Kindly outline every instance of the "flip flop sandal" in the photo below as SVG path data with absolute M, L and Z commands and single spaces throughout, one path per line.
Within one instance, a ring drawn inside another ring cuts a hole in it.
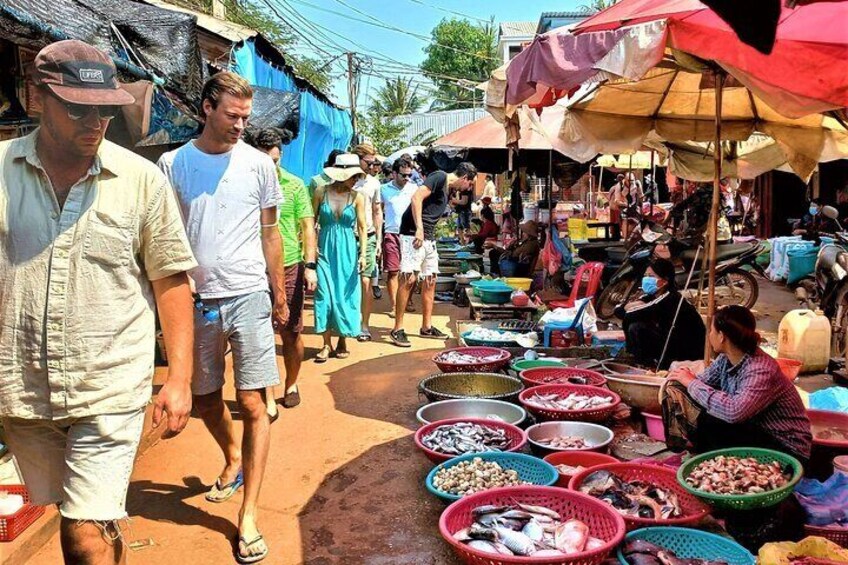
M 207 501 L 215 503 L 221 503 L 230 499 L 244 483 L 242 468 L 240 469 L 234 481 L 226 485 L 221 485 L 221 481 L 220 477 L 218 478 L 213 486 L 205 496 Z
M 370 332 L 370 330 L 363 330 L 357 338 L 357 341 L 362 342 L 367 342 L 372 340 L 372 336 Z
M 256 554 L 248 554 L 246 555 L 241 552 L 240 544 L 244 544 L 244 549 L 249 551 L 251 547 L 261 542 L 264 542 L 264 538 L 261 534 L 249 542 L 243 537 L 239 536 L 237 545 L 239 545 L 236 554 L 236 560 L 242 564 L 250 564 L 259 562 L 265 559 L 269 552 L 266 544 L 263 552 Z
M 346 350 L 341 350 L 343 351 L 336 351 L 335 356 L 339 359 L 345 359 L 349 357 L 350 356 L 350 352 Z
M 299 391 L 295 389 L 295 391 L 285 394 L 283 401 L 283 406 L 288 409 L 293 408 L 299 405 L 301 401 Z
M 327 347 L 323 347 L 315 357 L 315 363 L 322 363 L 326 362 L 333 353 L 332 349 Z

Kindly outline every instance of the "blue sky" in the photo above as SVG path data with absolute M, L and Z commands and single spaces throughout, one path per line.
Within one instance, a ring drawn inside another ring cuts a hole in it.
M 505 21 L 538 21 L 541 12 L 577 10 L 586 0 L 267 0 L 281 12 L 297 30 L 299 47 L 298 51 L 317 57 L 324 61 L 339 57 L 329 65 L 335 78 L 330 96 L 338 103 L 348 106 L 347 83 L 342 66 L 346 61 L 343 49 L 378 57 L 386 57 L 407 65 L 416 66 L 422 62 L 425 56 L 423 49 L 428 42 L 407 34 L 362 23 L 356 19 L 371 21 L 372 16 L 387 26 L 429 37 L 432 29 L 442 18 L 462 17 L 449 12 L 457 12 L 485 20 L 494 15 L 495 24 Z M 382 84 L 384 79 L 373 75 L 374 72 L 384 75 L 397 76 L 396 72 L 388 71 L 385 63 L 375 60 L 372 76 L 362 76 L 358 101 L 359 106 L 366 105 L 369 93 Z

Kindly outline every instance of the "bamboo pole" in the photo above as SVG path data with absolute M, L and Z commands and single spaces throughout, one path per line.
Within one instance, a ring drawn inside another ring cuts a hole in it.
M 709 254 L 710 258 L 709 267 L 708 306 L 706 324 L 708 336 L 711 327 L 715 311 L 715 278 L 717 250 L 717 228 L 719 209 L 720 183 L 722 172 L 721 131 L 723 87 L 725 79 L 725 74 L 718 70 L 715 75 L 715 96 L 716 100 L 715 123 L 714 170 L 715 175 L 712 198 L 712 203 L 709 224 Z M 705 345 L 705 362 L 709 363 L 713 352 L 707 337 Z

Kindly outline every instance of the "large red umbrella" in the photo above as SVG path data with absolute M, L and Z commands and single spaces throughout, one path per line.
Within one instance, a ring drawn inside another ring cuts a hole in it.
M 781 6 L 772 51 L 767 55 L 740 41 L 731 27 L 714 11 L 698 0 L 622 0 L 611 7 L 580 23 L 573 31 L 578 34 L 585 32 L 613 31 L 638 23 L 665 19 L 668 27 L 668 45 L 700 58 L 716 62 L 770 105 L 788 117 L 794 117 L 848 107 L 848 2 L 818 2 L 792 8 Z

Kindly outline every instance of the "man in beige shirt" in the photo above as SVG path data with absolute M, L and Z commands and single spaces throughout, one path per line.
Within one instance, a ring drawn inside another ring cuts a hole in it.
M 170 361 L 168 376 L 155 401 L 154 425 L 165 424 L 165 437 L 176 435 L 185 427 L 190 413 L 193 330 L 192 302 L 186 271 L 196 265 L 185 234 L 174 195 L 164 175 L 153 164 L 103 138 L 112 117 L 134 98 L 118 86 L 114 62 L 98 49 L 72 39 L 47 46 L 36 57 L 32 79 L 42 108 L 41 125 L 32 135 L 0 144 L 0 414 L 9 446 L 16 457 L 34 503 L 57 503 L 61 516 L 61 540 L 65 563 L 108 564 L 122 562 L 125 554 L 118 521 L 126 519 L 126 494 L 152 388 L 154 342 L 154 302 L 158 309 Z

